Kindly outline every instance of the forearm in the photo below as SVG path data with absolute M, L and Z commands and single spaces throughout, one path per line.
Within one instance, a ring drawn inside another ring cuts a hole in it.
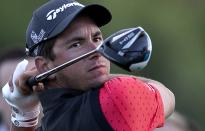
M 23 92 L 21 87 L 22 87 L 20 80 L 25 75 L 25 71 L 28 64 L 28 60 L 24 60 L 19 63 L 18 64 L 10 80 L 9 81 L 2 89 L 3 96 L 5 100 L 12 108 L 11 107 L 12 111 L 11 120 L 12 124 L 10 130 L 13 131 L 30 131 L 35 130 L 35 126 L 37 125 L 38 121 L 38 117 L 40 113 L 40 103 L 37 94 L 33 92 L 28 94 L 28 93 Z

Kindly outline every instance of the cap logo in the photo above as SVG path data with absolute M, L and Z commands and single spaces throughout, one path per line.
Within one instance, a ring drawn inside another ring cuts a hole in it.
M 63 4 L 62 6 L 56 9 L 54 9 L 48 12 L 46 16 L 47 18 L 47 20 L 54 20 L 56 18 L 58 13 L 62 13 L 64 11 L 68 8 L 74 6 L 79 6 L 83 7 L 85 6 L 77 2 L 73 2 L 71 3 Z
M 36 44 L 40 42 L 41 42 L 44 36 L 45 32 L 42 28 L 40 32 L 38 36 L 33 30 L 31 33 L 31 39 L 34 41 L 32 42 Z

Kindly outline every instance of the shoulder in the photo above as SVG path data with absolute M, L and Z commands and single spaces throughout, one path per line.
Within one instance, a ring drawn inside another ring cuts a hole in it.
M 115 77 L 106 82 L 102 88 L 100 90 L 99 98 L 102 110 L 105 116 L 108 120 L 113 121 L 115 117 L 116 118 L 122 118 L 126 120 L 124 121 L 130 121 L 130 123 L 128 123 L 129 127 L 134 127 L 138 128 L 146 125 L 151 122 L 152 126 L 158 126 L 162 124 L 164 120 L 163 117 L 163 108 L 161 99 L 158 90 L 134 76 L 118 76 L 120 77 Z M 140 121 L 143 121 L 143 123 L 139 124 Z M 116 125 L 118 125 L 118 122 L 116 122 Z M 141 129 L 144 130 L 146 129 Z M 156 121 L 156 125 L 155 124 Z
M 155 89 L 151 86 L 143 81 L 134 76 L 131 76 L 122 75 L 118 76 L 113 76 L 111 79 L 104 83 L 104 84 L 103 88 L 106 89 L 112 90 L 116 92 L 118 90 L 122 90 L 126 89 L 131 90 L 137 90 L 139 91 L 140 89 L 149 91 L 154 92 L 155 92 Z

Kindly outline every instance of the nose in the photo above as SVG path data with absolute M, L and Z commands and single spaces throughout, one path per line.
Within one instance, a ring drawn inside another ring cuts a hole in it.
M 102 43 L 100 42 L 96 43 L 98 42 L 91 42 L 89 45 L 89 50 L 94 50 Z M 88 59 L 97 59 L 102 56 L 99 52 L 97 52 L 93 54 L 88 57 Z
M 89 49 L 92 50 L 96 49 L 101 43 L 102 42 L 90 42 L 89 45 Z
M 100 58 L 101 57 L 103 56 L 98 52 L 97 52 L 93 54 L 88 57 L 89 60 L 96 60 Z

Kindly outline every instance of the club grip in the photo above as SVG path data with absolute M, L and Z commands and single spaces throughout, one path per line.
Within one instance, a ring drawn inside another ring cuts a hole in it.
M 37 85 L 38 81 L 37 81 L 35 76 L 32 77 L 31 77 L 27 80 L 27 84 L 31 90 L 33 90 L 32 87 L 32 86 Z

